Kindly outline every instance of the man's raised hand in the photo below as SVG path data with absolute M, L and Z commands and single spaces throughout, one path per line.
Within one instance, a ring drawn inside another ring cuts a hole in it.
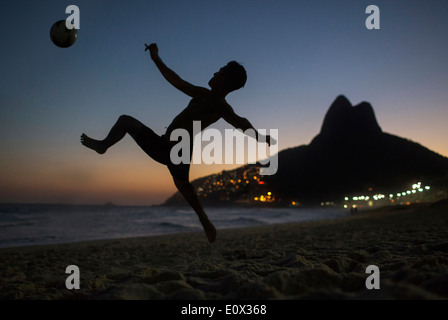
M 157 57 L 158 57 L 158 48 L 156 43 L 153 43 L 148 46 L 145 42 L 145 51 L 149 50 L 150 52 L 151 58 L 153 59 Z

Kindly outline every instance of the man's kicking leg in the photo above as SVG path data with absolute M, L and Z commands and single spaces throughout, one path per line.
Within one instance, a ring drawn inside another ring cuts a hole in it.
M 107 136 L 104 140 L 96 140 L 89 137 L 83 133 L 81 137 L 81 143 L 85 146 L 101 154 L 105 153 L 107 149 L 122 139 L 125 135 L 127 133 L 131 134 L 134 138 L 137 133 L 141 128 L 145 127 L 141 122 L 129 116 L 121 115 Z
M 173 177 L 175 184 L 179 191 L 190 205 L 196 212 L 203 227 L 209 242 L 213 243 L 215 241 L 217 233 L 215 228 L 208 218 L 203 208 L 191 183 L 187 180 L 181 180 Z
M 152 158 L 160 163 L 168 165 L 176 186 L 181 193 L 197 214 L 209 241 L 214 242 L 216 238 L 216 230 L 213 224 L 209 220 L 203 209 L 195 191 L 188 179 L 189 165 L 174 165 L 170 164 L 170 154 L 171 146 L 165 138 L 159 136 L 139 121 L 129 116 L 121 116 L 111 130 L 107 137 L 103 140 L 95 140 L 82 133 L 81 140 L 83 145 L 101 154 L 105 153 L 107 149 L 122 139 L 127 133 L 130 134 L 140 147 Z
M 136 119 L 130 116 L 121 115 L 104 140 L 96 140 L 91 138 L 84 134 L 81 137 L 81 143 L 85 146 L 103 155 L 110 147 L 118 142 L 128 133 L 145 152 L 152 158 L 158 162 L 166 164 L 169 157 L 169 151 L 168 146 L 165 145 L 165 141 L 152 130 Z

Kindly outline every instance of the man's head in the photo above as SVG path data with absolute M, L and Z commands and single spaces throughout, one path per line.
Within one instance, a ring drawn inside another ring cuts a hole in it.
M 223 90 L 227 93 L 237 90 L 241 88 L 245 85 L 247 78 L 246 71 L 244 67 L 235 61 L 231 61 L 224 67 L 214 74 L 214 76 L 209 82 L 210 87 L 213 89 L 219 89 Z

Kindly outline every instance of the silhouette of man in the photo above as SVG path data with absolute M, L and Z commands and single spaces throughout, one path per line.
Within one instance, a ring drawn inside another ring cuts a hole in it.
M 225 99 L 226 95 L 233 91 L 243 87 L 247 78 L 245 69 L 235 61 L 231 61 L 217 72 L 209 82 L 210 89 L 193 85 L 184 80 L 166 66 L 159 56 L 157 44 L 146 45 L 145 51 L 149 50 L 151 58 L 165 79 L 176 88 L 192 98 L 187 107 L 178 115 L 174 119 L 167 129 L 165 134 L 160 136 L 136 119 L 127 115 L 121 115 L 104 140 L 94 140 L 83 133 L 81 137 L 81 144 L 101 154 L 105 153 L 107 149 L 119 141 L 128 133 L 143 150 L 147 154 L 154 160 L 167 166 L 179 191 L 197 214 L 210 243 L 215 241 L 217 233 L 215 228 L 208 218 L 189 179 L 190 163 L 173 164 L 170 159 L 171 147 L 177 143 L 169 140 L 172 131 L 179 128 L 187 130 L 190 135 L 190 155 L 192 155 L 193 145 L 193 121 L 200 121 L 202 130 L 222 118 L 235 127 L 244 131 L 248 129 L 254 129 L 257 141 L 262 135 L 257 132 L 248 120 L 237 115 Z M 262 139 L 270 145 L 271 137 L 267 135 Z

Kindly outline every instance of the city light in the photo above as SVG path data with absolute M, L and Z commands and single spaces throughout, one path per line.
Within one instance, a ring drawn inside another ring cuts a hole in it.
M 431 190 L 431 186 L 423 186 L 421 181 L 412 185 L 412 189 L 395 193 L 389 193 L 388 200 L 381 201 L 387 197 L 383 193 L 378 193 L 371 195 L 355 195 L 350 197 L 345 195 L 344 200 L 344 208 L 355 208 L 355 206 L 364 205 L 372 206 L 378 203 L 386 204 L 384 201 L 391 203 L 396 203 L 397 199 L 402 199 L 407 202 L 397 202 L 398 203 L 405 204 L 409 205 L 413 201 L 418 201 L 421 197 L 415 199 L 416 194 Z M 368 190 L 371 191 L 371 189 Z M 352 201 L 349 200 L 352 199 Z
M 254 199 L 254 201 L 266 202 L 270 203 L 275 201 L 275 198 L 273 196 L 271 192 L 267 192 L 267 194 L 265 195 L 263 194 L 259 196 L 255 196 L 253 199 Z M 295 205 L 297 203 L 293 201 L 292 204 L 293 205 Z
M 203 181 L 197 188 L 198 196 L 214 201 L 218 199 L 222 201 L 233 201 L 237 200 L 242 203 L 261 205 L 278 204 L 283 204 L 292 207 L 299 207 L 300 205 L 296 197 L 292 199 L 282 199 L 282 195 L 276 195 L 275 197 L 270 185 L 269 180 L 263 181 L 259 174 L 259 166 L 251 166 L 243 171 L 234 170 L 230 171 L 225 171 L 212 175 Z M 366 188 L 366 193 L 352 194 L 348 194 L 343 197 L 344 202 L 339 205 L 350 209 L 392 204 L 404 204 L 430 200 L 435 196 L 434 192 L 427 192 L 432 189 L 429 185 L 425 185 L 421 182 L 411 184 L 403 190 L 388 190 L 383 193 L 379 192 L 372 187 Z M 333 207 L 338 205 L 338 202 L 320 200 L 320 205 L 326 207 Z

